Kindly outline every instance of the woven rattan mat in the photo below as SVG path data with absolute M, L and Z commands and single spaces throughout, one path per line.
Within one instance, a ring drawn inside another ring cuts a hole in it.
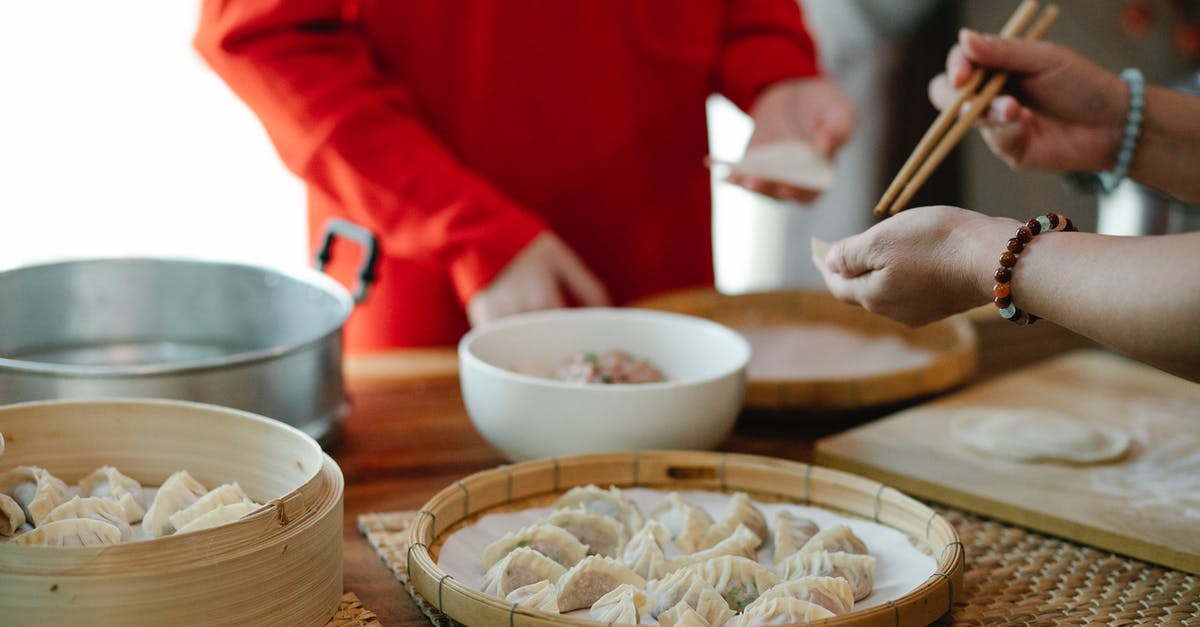
M 361 602 L 353 592 L 347 592 L 341 597 L 339 609 L 325 627 L 382 627 L 375 614 L 364 608 Z
M 964 590 L 954 592 L 954 611 L 933 624 L 939 626 L 1023 625 L 1030 626 L 1091 625 L 1200 625 L 1200 577 L 1067 542 L 952 509 L 932 506 L 958 530 L 966 553 Z M 423 600 L 409 584 L 406 570 L 406 531 L 416 512 L 362 514 L 358 519 L 358 528 L 408 592 L 421 612 L 437 627 L 459 625 Z

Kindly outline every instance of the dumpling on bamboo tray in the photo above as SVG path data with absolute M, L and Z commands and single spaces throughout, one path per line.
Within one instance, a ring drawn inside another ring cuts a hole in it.
M 803 621 L 845 614 L 902 597 L 927 580 L 935 571 L 935 560 L 897 529 L 820 508 L 758 499 L 745 492 L 676 491 L 591 485 L 574 487 L 543 506 L 488 513 L 447 535 L 436 560 L 440 569 L 460 582 L 524 607 L 607 622 L 673 625 L 756 625 Z

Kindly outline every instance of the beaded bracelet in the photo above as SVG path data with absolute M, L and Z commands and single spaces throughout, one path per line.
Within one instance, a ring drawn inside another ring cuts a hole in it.
M 1041 232 L 1056 231 L 1073 231 L 1077 230 L 1069 218 L 1061 217 L 1054 213 L 1050 212 L 1031 219 L 1024 225 L 1018 228 L 1014 236 L 1008 240 L 1005 252 L 1001 254 L 998 267 L 994 274 L 996 282 L 993 289 L 994 303 L 997 307 L 1001 317 L 1022 326 L 1036 322 L 1039 317 L 1016 307 L 1012 300 L 1011 286 L 1012 272 L 1026 244 Z
M 1116 162 L 1112 170 L 1098 173 L 1099 179 L 1102 189 L 1107 192 L 1112 192 L 1126 177 L 1133 158 L 1133 154 L 1138 138 L 1143 117 L 1143 111 L 1145 102 L 1144 91 L 1144 79 L 1142 73 L 1136 68 L 1128 68 L 1121 72 L 1120 78 L 1130 87 L 1130 99 L 1129 108 Z

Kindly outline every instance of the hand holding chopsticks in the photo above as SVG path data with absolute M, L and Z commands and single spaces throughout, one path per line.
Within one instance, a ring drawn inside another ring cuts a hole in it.
M 916 192 L 948 154 L 999 92 L 1008 77 L 1007 72 L 995 72 L 983 83 L 987 73 L 984 68 L 976 68 L 963 86 L 959 89 L 953 102 L 942 110 L 889 186 L 873 212 L 878 216 L 893 215 L 903 210 Z M 1000 31 L 1001 38 L 1021 38 L 1031 41 L 1040 39 L 1059 15 L 1056 5 L 1048 5 L 1042 9 L 1041 14 L 1034 20 L 1040 4 L 1035 0 L 1024 0 Z

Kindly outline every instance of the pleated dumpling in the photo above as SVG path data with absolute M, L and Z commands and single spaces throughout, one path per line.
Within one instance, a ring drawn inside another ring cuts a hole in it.
M 518 606 L 534 610 L 552 613 L 559 613 L 557 601 L 557 589 L 554 583 L 545 580 L 532 583 L 513 590 L 505 596 L 506 601 L 517 604 Z
M 616 519 L 592 513 L 582 508 L 569 508 L 554 510 L 545 522 L 562 528 L 573 535 L 587 547 L 588 554 L 596 554 L 608 557 L 616 557 L 623 548 L 628 538 L 628 532 L 625 526 Z
M 773 560 L 776 565 L 785 558 L 797 552 L 814 536 L 820 531 L 816 523 L 808 518 L 800 517 L 786 509 L 779 509 L 773 519 L 773 531 L 774 547 Z
M 712 627 L 713 624 L 708 621 L 690 606 L 682 601 L 671 608 L 659 614 L 657 619 L 661 627 Z
M 799 552 L 804 553 L 827 552 L 841 552 L 865 555 L 869 553 L 865 543 L 853 533 L 847 525 L 837 525 L 817 533 L 802 546 Z
M 121 540 L 121 532 L 116 526 L 99 520 L 88 518 L 73 518 L 54 521 L 37 527 L 31 531 L 17 535 L 9 542 L 16 544 L 54 546 L 63 547 L 93 547 L 119 544 Z
M 740 556 L 755 560 L 757 556 L 756 548 L 761 544 L 761 539 L 744 525 L 738 524 L 733 533 L 711 547 L 694 553 L 682 555 L 674 558 L 670 561 L 670 569 L 673 570 L 723 556 Z
M 592 619 L 608 625 L 635 625 L 641 623 L 641 618 L 647 611 L 649 604 L 646 594 L 642 590 L 627 583 L 623 583 L 601 597 L 593 603 L 589 611 L 589 615 Z
M 713 519 L 706 510 L 683 499 L 677 492 L 670 492 L 665 499 L 650 511 L 649 517 L 663 524 L 670 532 L 676 546 L 682 553 L 691 553 L 698 550 L 706 532 L 713 524 Z
M 190 533 L 207 529 L 234 522 L 260 508 L 259 504 L 247 501 L 217 506 L 218 507 L 192 520 L 179 529 L 174 533 L 181 534 Z
M 176 530 L 170 523 L 170 516 L 194 503 L 208 491 L 205 487 L 185 470 L 180 470 L 172 475 L 162 484 L 142 520 L 143 529 L 155 537 L 159 537 L 171 534 Z
M 779 583 L 780 578 L 752 559 L 740 556 L 722 556 L 685 567 L 697 574 L 716 590 L 734 611 L 740 611 L 753 601 L 763 592 Z
M 675 571 L 660 579 L 648 582 L 646 590 L 652 602 L 651 615 L 661 617 L 663 613 L 680 604 L 687 605 L 696 611 L 704 620 L 713 625 L 722 625 L 735 614 L 726 601 L 715 588 L 697 573 L 687 569 Z
M 26 522 L 26 518 L 24 512 L 19 504 L 13 498 L 6 494 L 0 492 L 0 535 L 11 536 L 17 532 Z
M 821 606 L 837 615 L 849 613 L 853 609 L 854 599 L 853 591 L 848 581 L 840 577 L 807 576 L 792 580 L 785 580 L 762 594 L 747 610 L 748 611 L 755 605 L 777 596 L 787 596 L 811 602 Z
M 168 519 L 171 526 L 176 529 L 181 529 L 194 520 L 224 505 L 239 503 L 253 502 L 237 482 L 224 484 L 207 492 L 190 505 L 170 515 Z
M 23 510 L 26 520 L 36 526 L 40 525 L 44 517 L 53 509 L 68 499 L 69 495 L 67 484 L 43 468 L 32 466 L 19 466 L 0 474 L 0 491 L 10 496 Z
M 557 581 L 559 610 L 563 612 L 584 608 L 590 608 L 598 599 L 625 582 L 639 589 L 645 588 L 646 583 L 645 579 L 615 559 L 593 555 L 585 558 L 570 569 Z
M 566 571 L 565 567 L 532 548 L 526 547 L 518 547 L 509 553 L 486 571 L 482 580 L 483 592 L 503 597 L 521 587 L 544 580 L 557 581 Z
M 554 508 L 582 508 L 591 513 L 616 519 L 624 524 L 629 533 L 633 534 L 643 526 L 643 517 L 636 503 L 615 486 L 610 486 L 609 490 L 604 490 L 594 485 L 589 485 L 573 487 L 557 499 L 554 504 Z
M 727 625 L 731 627 L 754 627 L 774 625 L 788 625 L 809 622 L 815 620 L 837 616 L 828 610 L 814 603 L 786 596 L 777 596 L 760 603 L 753 604 L 743 613 Z
M 776 573 L 788 580 L 809 576 L 840 577 L 848 581 L 851 587 L 855 601 L 862 600 L 869 595 L 873 587 L 876 558 L 872 556 L 840 552 L 823 552 L 805 553 L 801 552 L 787 558 L 776 567 Z
M 97 469 L 79 481 L 80 496 L 104 498 L 116 502 L 121 508 L 125 522 L 132 524 L 142 520 L 145 513 L 145 501 L 141 484 L 136 480 L 121 473 L 114 467 L 106 465 Z
M 652 519 L 643 526 L 626 545 L 622 554 L 622 562 L 639 575 L 648 580 L 657 578 L 667 573 L 670 569 L 663 547 L 664 543 L 669 541 L 670 533 L 664 525 Z
M 733 533 L 739 524 L 744 525 L 764 542 L 769 539 L 768 526 L 764 515 L 745 492 L 735 492 L 731 497 L 723 516 L 719 521 L 708 529 L 698 548 L 710 548 Z
M 126 513 L 118 501 L 95 497 L 82 497 L 76 496 L 58 506 L 45 516 L 42 525 L 61 520 L 83 518 L 93 519 L 112 524 L 120 531 L 120 542 L 130 542 L 134 535 L 132 527 L 126 520 Z
M 520 547 L 528 547 L 535 550 L 566 567 L 574 566 L 587 555 L 587 546 L 583 544 L 574 536 L 562 528 L 544 523 L 538 523 L 507 534 L 485 547 L 481 559 L 481 565 L 486 571 L 512 551 Z

